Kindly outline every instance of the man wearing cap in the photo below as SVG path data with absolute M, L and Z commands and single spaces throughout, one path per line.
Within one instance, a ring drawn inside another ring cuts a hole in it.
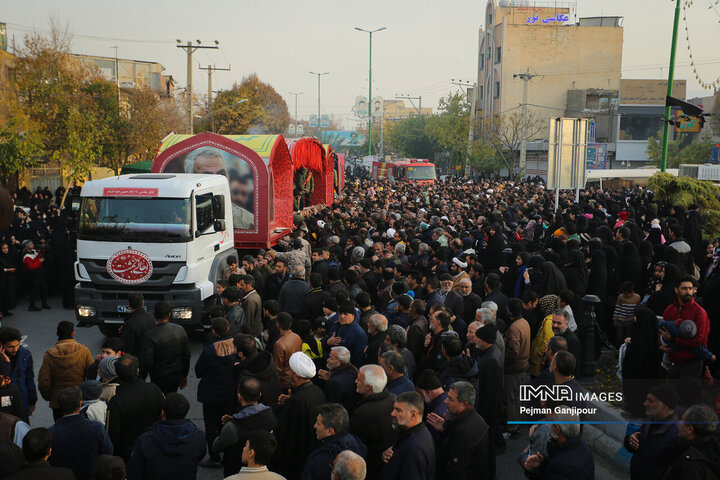
M 330 347 L 341 345 L 347 348 L 351 353 L 351 363 L 357 367 L 361 366 L 364 352 L 368 344 L 368 336 L 362 329 L 355 320 L 356 316 L 356 310 L 352 303 L 348 302 L 344 302 L 338 308 L 338 320 L 329 327 L 328 332 L 328 337 L 322 342 Z
M 678 401 L 678 395 L 673 385 L 669 384 L 660 384 L 650 389 L 644 404 L 648 417 L 653 423 L 644 424 L 640 430 L 625 437 L 624 445 L 627 450 L 633 454 L 630 465 L 631 479 L 635 480 L 663 478 L 673 458 L 670 454 L 678 441 L 678 431 L 677 418 L 674 411 Z
M 436 373 L 430 369 L 425 369 L 418 377 L 415 383 L 417 392 L 422 398 L 425 404 L 424 417 L 436 445 L 439 446 L 440 437 L 441 433 L 432 424 L 427 422 L 427 417 L 433 414 L 440 418 L 446 418 L 447 406 L 446 401 L 447 393 L 442 387 L 442 385 Z
M 287 393 L 281 394 L 278 400 L 280 407 L 278 414 L 278 426 L 275 433 L 278 439 L 278 446 L 274 460 L 274 469 L 289 480 L 298 479 L 302 468 L 314 444 L 315 434 L 313 427 L 316 419 L 316 408 L 326 401 L 325 396 L 321 389 L 312 383 L 311 379 L 315 377 L 316 367 L 312 360 L 302 352 L 296 352 L 289 359 L 291 388 Z

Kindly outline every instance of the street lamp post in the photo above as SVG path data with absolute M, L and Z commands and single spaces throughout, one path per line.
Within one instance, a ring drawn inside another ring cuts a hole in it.
M 320 140 L 321 126 L 321 122 L 320 117 L 321 113 L 320 106 L 320 78 L 322 75 L 326 75 L 330 72 L 326 72 L 318 73 L 310 71 L 309 73 L 313 75 L 317 75 L 318 79 L 318 112 L 317 116 L 318 128 L 318 140 Z
M 371 132 L 372 124 L 372 94 L 371 96 L 372 88 L 372 34 L 386 29 L 386 27 L 382 27 L 374 30 L 366 30 L 355 26 L 356 30 L 370 34 L 369 35 L 369 83 L 368 106 L 368 155 L 372 155 L 372 130 Z
M 289 92 L 290 94 L 295 96 L 295 113 L 294 117 L 295 127 L 295 135 L 296 139 L 298 137 L 297 128 L 298 121 L 297 112 L 297 107 L 298 95 L 300 95 L 304 93 L 305 92 Z

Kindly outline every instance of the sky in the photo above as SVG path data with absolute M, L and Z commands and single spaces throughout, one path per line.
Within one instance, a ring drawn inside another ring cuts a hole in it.
M 302 2 L 286 0 L 208 0 L 201 2 L 158 0 L 0 0 L 0 22 L 7 22 L 9 42 L 14 34 L 18 47 L 28 32 L 47 33 L 51 17 L 55 17 L 73 33 L 72 52 L 113 57 L 117 45 L 118 57 L 160 62 L 175 79 L 177 88 L 186 88 L 186 51 L 176 47 L 176 38 L 185 42 L 199 39 L 208 46 L 219 40 L 220 50 L 199 50 L 194 56 L 194 88 L 201 93 L 207 92 L 207 73 L 198 69 L 198 64 L 232 68 L 230 72 L 216 72 L 213 77 L 213 89 L 226 89 L 253 72 L 283 95 L 293 116 L 296 98 L 288 92 L 304 92 L 298 96 L 298 117 L 306 119 L 317 110 L 318 92 L 317 77 L 308 72 L 330 72 L 321 78 L 321 112 L 334 115 L 350 130 L 360 123 L 351 110 L 357 95 L 368 95 L 369 34 L 356 31 L 354 27 L 367 29 L 388 28 L 373 35 L 372 70 L 372 96 L 391 100 L 397 95 L 422 96 L 422 105 L 436 108 L 439 98 L 461 88 L 451 82 L 476 80 L 478 31 L 483 26 L 486 1 L 454 0 L 306 0 Z M 667 78 L 674 9 L 674 2 L 667 0 L 577 0 L 578 18 L 603 15 L 624 17 L 623 78 Z M 712 91 L 702 89 L 693 76 L 688 52 L 692 51 L 700 75 L 707 84 L 720 77 L 720 50 L 712 46 L 720 45 L 720 0 L 696 0 L 686 12 L 692 50 L 688 50 L 682 13 L 675 78 L 688 80 L 688 97 L 712 95 Z

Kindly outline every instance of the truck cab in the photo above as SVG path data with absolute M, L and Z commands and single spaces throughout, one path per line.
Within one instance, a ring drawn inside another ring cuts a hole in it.
M 225 176 L 208 174 L 179 174 L 164 173 L 127 175 L 86 182 L 82 189 L 75 270 L 76 284 L 75 290 L 76 316 L 80 325 L 89 326 L 97 323 L 105 334 L 114 334 L 129 313 L 128 294 L 143 293 L 146 308 L 151 312 L 156 302 L 167 301 L 171 306 L 171 320 L 188 328 L 199 328 L 204 313 L 215 301 L 215 284 L 222 276 L 227 257 L 236 254 L 233 242 L 233 214 L 228 181 Z

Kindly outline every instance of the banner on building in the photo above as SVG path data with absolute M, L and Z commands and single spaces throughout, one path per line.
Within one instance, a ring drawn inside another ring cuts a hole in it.
M 599 169 L 603 170 L 608 168 L 607 163 L 607 157 L 608 143 L 588 143 L 587 147 L 586 170 L 597 170 Z
M 321 132 L 321 143 L 325 144 L 329 144 L 336 150 L 341 147 L 363 146 L 366 142 L 366 137 L 364 133 L 353 131 L 342 131 L 329 130 Z

